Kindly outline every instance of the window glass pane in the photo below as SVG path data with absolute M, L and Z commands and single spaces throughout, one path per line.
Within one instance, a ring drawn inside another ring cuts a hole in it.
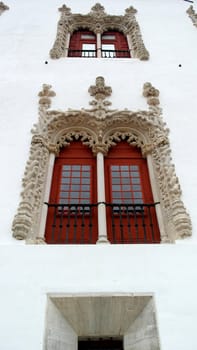
M 122 178 L 121 181 L 122 184 L 130 184 L 130 178 Z
M 122 190 L 125 191 L 131 191 L 131 186 L 129 185 L 122 185 Z
M 70 178 L 62 178 L 61 181 L 62 184 L 69 184 L 70 182 Z
M 82 185 L 81 188 L 82 191 L 90 191 L 90 186 L 88 185 Z
M 121 186 L 119 185 L 112 185 L 112 190 L 114 191 L 117 190 L 115 191 L 120 191 L 121 190 Z
M 90 172 L 84 172 L 83 170 L 82 175 L 83 179 L 84 177 L 88 178 L 87 177 L 89 178 L 90 176 Z
M 90 166 L 88 165 L 83 165 L 82 168 L 82 170 L 89 170 L 90 172 Z
M 63 171 L 66 170 L 70 170 L 71 168 L 71 166 L 69 165 L 63 165 L 62 169 Z
M 115 171 L 119 170 L 119 166 L 115 166 L 117 165 L 113 166 L 115 165 L 111 166 L 112 171 L 113 170 L 117 170 Z
M 132 190 L 135 191 L 141 191 L 141 186 L 139 185 L 132 185 Z
M 72 168 L 72 170 L 78 170 L 79 172 L 80 168 L 80 165 L 73 165 Z
M 121 198 L 121 192 L 113 192 L 112 194 L 113 198 Z
M 96 39 L 95 35 L 91 34 L 81 34 L 81 39 Z
M 70 194 L 70 198 L 79 198 L 79 192 L 71 192 Z
M 73 171 L 72 173 L 72 177 L 80 177 L 80 172 L 78 171 Z
M 134 192 L 133 195 L 134 198 L 142 198 L 142 193 L 140 192 Z
M 63 171 L 62 173 L 62 177 L 70 177 L 70 171 Z
M 132 177 L 139 177 L 139 172 L 138 172 L 132 171 L 134 172 L 131 172 Z
M 121 171 L 128 171 L 129 170 L 129 166 L 123 165 L 125 166 L 121 166 Z
M 60 198 L 68 198 L 68 192 L 60 192 Z
M 90 198 L 90 193 L 88 192 L 81 192 L 81 198 Z
M 110 34 L 112 35 L 107 34 L 109 35 L 105 34 L 107 35 L 103 35 L 102 38 L 104 40 L 115 40 L 116 36 L 115 38 L 115 35 Z
M 112 178 L 112 184 L 120 184 L 120 178 Z
M 80 189 L 80 185 L 75 185 L 75 184 L 71 186 L 71 191 L 79 191 Z
M 95 48 L 95 44 L 89 44 L 85 43 L 83 44 L 82 45 L 82 52 L 83 50 L 82 55 L 84 57 L 95 57 L 96 53 Z
M 115 177 L 120 177 L 120 172 L 116 171 L 118 172 L 112 171 L 112 175 L 113 179 Z
M 62 184 L 61 187 L 61 191 L 64 190 L 62 191 L 69 190 L 69 185 L 66 185 Z
M 125 198 L 132 198 L 132 196 L 131 192 L 122 192 L 122 197 Z
M 81 183 L 84 184 L 90 184 L 90 178 L 83 178 L 82 180 L 81 178 Z
M 110 50 L 114 51 L 115 49 L 115 45 L 113 44 L 102 44 L 102 50 L 104 50 L 109 51 L 107 50 L 112 51 Z
M 138 178 L 132 178 L 131 180 L 133 184 L 140 184 L 140 179 Z
M 130 170 L 134 171 L 138 170 L 139 167 L 135 165 L 131 165 L 130 168 Z
M 125 171 L 121 171 L 121 176 L 124 177 L 129 177 L 129 172 Z
M 72 184 L 80 184 L 80 178 L 72 178 Z

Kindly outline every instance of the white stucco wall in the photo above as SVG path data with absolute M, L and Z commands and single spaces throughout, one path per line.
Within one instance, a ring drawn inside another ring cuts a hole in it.
M 2 165 L 0 174 L 1 178 L 1 191 L 0 212 L 1 222 L 0 243 L 0 288 L 1 292 L 0 305 L 0 347 L 4 350 L 41 350 L 44 336 L 47 293 L 91 293 L 100 292 L 113 293 L 155 293 L 157 313 L 162 350 L 193 350 L 197 348 L 196 327 L 197 301 L 197 275 L 195 267 L 197 263 L 197 227 L 196 204 L 197 193 L 196 132 L 197 121 L 196 117 L 197 105 L 196 90 L 197 72 L 196 68 L 197 56 L 197 29 L 192 24 L 186 13 L 189 3 L 179 0 L 131 0 L 102 0 L 107 13 L 116 14 L 124 14 L 124 9 L 132 5 L 138 10 L 137 18 L 139 22 L 146 47 L 150 53 L 150 60 L 144 63 L 138 60 L 71 59 L 50 60 L 49 53 L 55 39 L 57 22 L 59 18 L 58 7 L 62 6 L 62 1 L 56 0 L 43 1 L 7 0 L 10 10 L 3 13 L 0 18 L 0 44 L 1 52 L 0 77 L 0 108 L 1 112 L 0 145 Z M 148 108 L 142 94 L 142 85 L 149 80 L 160 92 L 160 99 L 164 118 L 170 130 L 170 137 L 173 159 L 183 192 L 183 201 L 191 216 L 193 227 L 193 236 L 174 245 L 152 246 L 60 246 L 27 246 L 11 237 L 11 224 L 20 200 L 21 182 L 28 155 L 31 138 L 30 130 L 38 118 L 37 94 L 41 89 L 43 83 L 51 84 L 57 95 L 53 100 L 52 109 L 63 109 L 88 107 L 89 98 L 88 89 L 98 75 L 104 75 L 107 84 L 112 87 L 112 108 L 136 110 Z M 72 12 L 87 13 L 94 4 L 93 0 L 69 0 L 65 3 L 72 8 Z

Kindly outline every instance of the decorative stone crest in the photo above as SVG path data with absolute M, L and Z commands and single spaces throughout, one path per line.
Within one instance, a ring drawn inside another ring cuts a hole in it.
M 44 241 L 39 234 L 39 223 L 43 201 L 50 153 L 58 153 L 61 147 L 66 147 L 74 140 L 79 140 L 90 148 L 95 156 L 99 151 L 106 155 L 109 149 L 122 140 L 126 140 L 131 145 L 141 148 L 143 156 L 148 158 L 152 165 L 150 176 L 156 192 L 157 201 L 159 201 L 162 215 L 162 223 L 160 231 L 162 242 L 173 242 L 179 238 L 191 236 L 191 222 L 181 199 L 181 191 L 179 182 L 175 172 L 175 168 L 171 161 L 171 151 L 168 136 L 169 132 L 161 116 L 161 110 L 159 106 L 159 91 L 149 83 L 144 83 L 143 94 L 147 101 L 150 110 L 134 111 L 109 109 L 105 102 L 106 97 L 110 96 L 112 92 L 111 87 L 105 85 L 104 77 L 97 77 L 95 85 L 90 86 L 89 92 L 95 99 L 91 102 L 92 108 L 88 109 L 60 111 L 47 109 L 51 103 L 50 97 L 55 95 L 50 85 L 43 85 L 43 89 L 39 94 L 39 120 L 32 130 L 33 134 L 29 158 L 23 180 L 22 200 L 13 222 L 13 236 L 18 239 L 25 239 L 29 242 L 39 243 Z
M 0 16 L 4 11 L 9 10 L 9 7 L 6 5 L 1 1 L 0 2 Z
M 187 12 L 192 21 L 195 27 L 196 26 L 197 28 L 197 14 L 194 9 L 192 5 L 191 5 L 186 12 Z
M 125 15 L 123 16 L 108 15 L 105 11 L 104 7 L 98 3 L 94 5 L 89 13 L 85 15 L 79 14 L 72 14 L 69 8 L 65 4 L 58 10 L 62 13 L 58 24 L 56 39 L 52 49 L 51 48 L 50 54 L 51 58 L 55 59 L 66 56 L 68 52 L 69 44 L 69 39 L 73 32 L 82 28 L 88 29 L 96 34 L 98 33 L 102 34 L 104 32 L 108 30 L 116 30 L 124 33 L 127 37 L 129 46 L 133 57 L 138 58 L 141 60 L 146 60 L 149 58 L 149 54 L 144 45 L 141 34 L 139 25 L 135 17 L 136 11 L 132 6 L 125 10 Z

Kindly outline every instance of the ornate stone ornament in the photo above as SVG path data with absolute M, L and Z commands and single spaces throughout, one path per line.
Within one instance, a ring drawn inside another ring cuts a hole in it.
M 0 2 L 0 16 L 5 10 L 9 10 L 9 7 L 6 5 L 1 1 Z
M 43 89 L 39 94 L 39 118 L 38 123 L 34 125 L 30 153 L 23 180 L 22 200 L 13 222 L 13 236 L 17 239 L 23 239 L 38 244 L 44 241 L 40 234 L 40 224 L 41 210 L 43 205 L 50 154 L 58 154 L 61 147 L 67 146 L 74 140 L 80 139 L 83 144 L 91 148 L 94 155 L 101 151 L 105 156 L 111 147 L 122 140 L 126 140 L 131 145 L 141 148 L 142 153 L 147 160 L 153 193 L 155 201 L 160 202 L 160 210 L 157 214 L 160 228 L 161 242 L 173 242 L 177 239 L 191 236 L 191 222 L 181 199 L 181 191 L 179 182 L 175 172 L 175 168 L 171 161 L 171 151 L 168 137 L 169 131 L 163 121 L 159 104 L 159 91 L 149 83 L 144 83 L 143 94 L 147 101 L 149 109 L 140 111 L 118 110 L 109 109 L 110 102 L 105 100 L 112 94 L 111 87 L 105 85 L 104 77 L 96 77 L 96 84 L 89 88 L 90 95 L 94 97 L 90 109 L 72 110 L 63 111 L 48 109 L 51 105 L 51 97 L 56 96 L 49 85 L 43 85 Z
M 56 39 L 52 49 L 51 48 L 50 54 L 51 58 L 56 59 L 62 57 L 66 57 L 68 53 L 70 35 L 75 31 L 81 29 L 88 29 L 96 34 L 101 34 L 106 31 L 111 30 L 116 30 L 122 32 L 127 36 L 129 48 L 133 57 L 142 60 L 146 60 L 149 58 L 149 54 L 144 45 L 141 34 L 139 25 L 135 17 L 137 11 L 132 7 L 125 10 L 125 14 L 122 16 L 110 15 L 106 14 L 104 7 L 98 3 L 94 5 L 89 13 L 85 15 L 79 14 L 72 14 L 69 8 L 65 5 L 58 9 L 61 13 L 60 19 L 58 23 Z
M 195 27 L 196 26 L 197 28 L 197 14 L 194 9 L 192 5 L 191 5 L 186 12 L 187 12 L 192 21 Z

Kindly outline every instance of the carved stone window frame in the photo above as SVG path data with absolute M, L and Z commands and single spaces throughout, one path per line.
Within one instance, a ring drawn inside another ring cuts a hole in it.
M 83 144 L 91 148 L 93 153 L 97 158 L 97 165 L 103 167 L 104 157 L 112 146 L 125 139 L 130 144 L 140 148 L 147 161 L 153 194 L 154 202 L 161 202 L 156 207 L 161 239 L 162 243 L 173 242 L 177 239 L 191 236 L 191 221 L 181 199 L 181 191 L 178 179 L 175 172 L 175 168 L 171 160 L 171 151 L 168 137 L 169 131 L 161 116 L 161 110 L 159 106 L 159 91 L 149 83 L 144 83 L 143 94 L 147 101 L 149 109 L 140 111 L 118 110 L 109 109 L 111 102 L 105 99 L 112 94 L 111 87 L 105 86 L 104 77 L 96 77 L 96 85 L 90 86 L 89 93 L 95 98 L 89 103 L 92 107 L 88 109 L 60 111 L 50 109 L 51 99 L 55 94 L 50 85 L 43 85 L 43 89 L 39 94 L 39 122 L 34 126 L 29 158 L 23 180 L 22 200 L 13 222 L 13 236 L 17 239 L 25 239 L 30 243 L 43 243 L 47 211 L 47 206 L 43 203 L 48 201 L 49 197 L 54 160 L 61 147 L 69 145 L 72 140 L 81 140 Z M 105 225 L 105 208 L 101 207 L 98 211 L 98 218 L 101 222 L 99 242 L 107 242 L 107 237 Z M 100 184 L 98 196 L 101 196 L 104 191 L 104 182 Z M 99 202 L 104 199 L 98 197 Z
M 193 25 L 197 27 L 197 12 L 195 12 L 195 11 L 192 5 L 191 5 L 186 12 L 187 12 L 188 15 L 191 19 L 193 23 Z
M 106 14 L 104 7 L 98 3 L 91 8 L 91 12 L 85 15 L 79 14 L 72 14 L 70 9 L 65 4 L 59 9 L 61 16 L 58 24 L 56 38 L 53 47 L 50 52 L 50 57 L 53 59 L 57 59 L 61 57 L 67 57 L 68 53 L 70 38 L 73 32 L 80 29 L 88 29 L 93 32 L 94 32 L 97 38 L 97 58 L 101 57 L 101 36 L 103 32 L 110 30 L 116 30 L 122 32 L 127 37 L 128 45 L 130 51 L 131 57 L 140 59 L 141 60 L 149 60 L 149 54 L 144 45 L 139 25 L 136 19 L 135 15 L 138 11 L 132 7 L 126 8 L 124 16 L 110 15 Z

